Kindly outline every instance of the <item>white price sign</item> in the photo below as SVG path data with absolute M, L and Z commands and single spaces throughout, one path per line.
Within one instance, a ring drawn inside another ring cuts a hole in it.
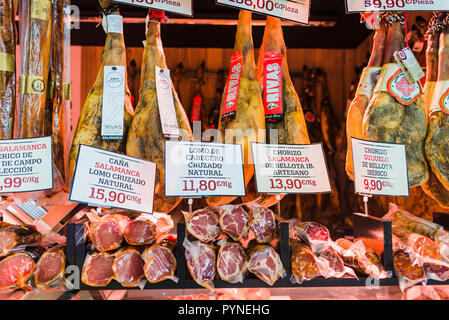
M 177 141 L 165 141 L 165 195 L 168 197 L 187 197 L 228 196 L 245 196 L 245 185 L 243 171 L 243 161 L 241 145 L 209 143 Z
M 155 182 L 156 164 L 154 163 L 99 149 L 84 145 L 81 145 L 79 151 L 71 190 L 69 200 L 84 203 L 95 206 L 108 207 L 137 211 L 147 213 L 152 213 Z
M 33 191 L 48 190 L 53 188 L 53 177 L 52 166 L 53 162 L 52 155 L 52 142 L 51 137 L 43 137 L 39 138 L 22 139 L 8 140 L 0 140 L 0 194 L 7 193 L 29 192 Z
M 332 191 L 325 159 L 322 144 L 301 145 L 280 145 L 252 143 L 252 147 L 255 169 L 257 192 L 260 193 L 322 193 L 328 193 Z
M 355 192 L 361 194 L 374 195 L 405 196 L 409 196 L 408 177 L 405 144 L 396 144 L 382 143 L 362 140 L 351 137 L 353 156 L 355 187 Z
M 221 4 L 255 12 L 280 18 L 304 24 L 308 24 L 310 15 L 310 0 L 216 0 L 217 4 Z
M 179 14 L 184 15 L 193 16 L 193 7 L 192 0 L 112 0 L 110 1 L 121 3 L 149 8 L 156 9 Z
M 444 11 L 449 10 L 449 1 L 445 0 L 346 0 L 346 8 L 348 13 L 355 12 L 368 12 L 391 11 Z

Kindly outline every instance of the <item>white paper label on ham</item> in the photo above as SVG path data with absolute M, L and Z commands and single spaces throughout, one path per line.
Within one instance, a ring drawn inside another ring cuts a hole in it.
M 155 181 L 156 164 L 154 163 L 99 149 L 84 145 L 80 145 L 72 186 L 69 198 L 70 201 L 85 203 L 95 206 L 118 208 L 127 210 L 131 210 L 148 213 L 152 213 L 153 209 L 153 201 Z
M 355 192 L 359 194 L 391 196 L 409 196 L 408 175 L 405 149 L 405 145 L 401 144 L 396 144 L 382 143 L 357 139 L 351 137 L 352 148 L 353 152 L 354 176 Z
M 169 12 L 178 13 L 178 14 L 192 16 L 193 14 L 193 9 L 192 0 L 110 0 L 113 2 L 121 3 L 131 5 L 149 8 L 161 10 Z
M 243 172 L 243 161 L 241 145 L 209 143 L 177 141 L 165 141 L 165 195 L 168 197 L 196 197 L 219 196 L 245 196 L 245 188 Z
M 257 193 L 277 193 L 281 194 L 290 193 L 328 193 L 332 191 L 323 151 L 322 144 L 300 145 L 281 145 L 252 143 L 252 147 L 255 170 Z
M 244 1 L 240 0 L 216 0 L 217 4 L 225 5 L 251 11 L 258 13 L 276 17 L 304 24 L 309 24 L 310 10 L 310 0 L 248 0 Z
M 161 123 L 164 136 L 169 137 L 176 138 L 180 136 L 174 101 L 173 92 L 171 80 L 170 75 L 170 70 L 160 68 L 157 66 L 155 67 L 156 77 L 156 84 L 158 104 Z
M 444 113 L 449 114 L 449 81 L 445 80 L 447 81 L 438 81 L 435 87 L 432 103 L 431 102 L 429 113 L 431 113 L 441 111 L 446 112 Z
M 42 137 L 40 138 L 21 139 L 9 140 L 0 140 L 0 194 L 11 193 L 26 192 L 53 189 L 52 156 L 52 141 L 51 137 Z
M 119 140 L 123 139 L 124 123 L 125 86 L 125 66 L 104 66 L 104 81 L 102 103 L 102 119 L 101 134 L 103 140 Z
M 348 13 L 367 12 L 371 12 L 375 11 L 379 12 L 388 11 L 445 11 L 449 10 L 449 1 L 445 0 L 346 0 L 346 9 Z

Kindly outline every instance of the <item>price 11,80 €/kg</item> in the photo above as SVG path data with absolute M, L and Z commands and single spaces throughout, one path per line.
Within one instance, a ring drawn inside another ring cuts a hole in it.
M 93 200 L 92 202 L 98 203 L 101 202 L 107 205 L 119 204 L 123 204 L 126 202 L 134 202 L 138 204 L 142 204 L 142 199 L 137 196 L 120 192 L 113 191 L 113 190 L 109 191 L 99 188 L 91 187 L 90 192 L 89 199 Z
M 231 189 L 232 187 L 232 182 L 228 181 L 220 180 L 184 180 L 182 181 L 183 185 L 183 191 L 186 192 L 201 192 L 214 191 L 218 189 L 216 188 L 224 188 Z

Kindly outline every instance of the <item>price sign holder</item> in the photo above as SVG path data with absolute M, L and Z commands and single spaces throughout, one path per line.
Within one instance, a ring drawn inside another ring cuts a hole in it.
M 444 0 L 434 0 L 432 4 L 431 1 L 421 1 L 421 3 L 416 2 L 409 0 L 345 0 L 346 9 L 346 13 L 376 12 L 395 11 L 449 11 L 449 2 Z
M 174 13 L 185 16 L 193 17 L 193 0 L 173 0 L 174 3 L 179 3 L 179 6 L 171 5 L 171 6 L 167 3 L 162 3 L 162 1 L 157 2 L 153 0 L 111 0 L 112 2 L 117 3 L 134 6 L 147 8 L 161 10 Z
M 216 4 L 250 11 L 260 14 L 272 16 L 305 25 L 309 25 L 310 13 L 311 0 L 251 0 L 250 5 L 246 5 L 244 0 L 240 5 L 234 0 L 216 0 Z M 299 11 L 304 9 L 304 12 Z
M 383 256 L 383 261 L 385 270 L 389 271 L 393 269 L 393 260 L 392 237 L 392 222 L 390 221 L 359 213 L 353 213 L 354 235 L 354 242 L 362 240 L 366 246 L 376 251 L 380 258 Z

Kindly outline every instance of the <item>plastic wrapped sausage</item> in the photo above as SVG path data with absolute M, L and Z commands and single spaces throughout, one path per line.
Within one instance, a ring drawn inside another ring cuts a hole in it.
M 290 236 L 291 238 L 303 241 L 310 246 L 314 254 L 319 254 L 329 248 L 330 234 L 327 228 L 319 223 L 313 222 L 302 222 L 297 224 L 291 229 Z
M 291 249 L 291 265 L 292 275 L 291 279 L 292 283 L 302 284 L 304 281 L 308 281 L 320 276 L 321 276 L 321 273 L 316 262 L 316 258 L 309 246 L 297 240 L 291 239 L 290 243 Z
M 399 248 L 403 249 L 408 252 L 408 250 L 418 257 L 439 260 L 441 259 L 440 248 L 436 243 L 429 238 L 415 233 L 413 233 L 402 227 L 395 225 L 393 225 L 392 229 L 394 238 L 397 238 L 399 244 Z M 400 243 L 401 243 L 406 246 L 401 246 Z

